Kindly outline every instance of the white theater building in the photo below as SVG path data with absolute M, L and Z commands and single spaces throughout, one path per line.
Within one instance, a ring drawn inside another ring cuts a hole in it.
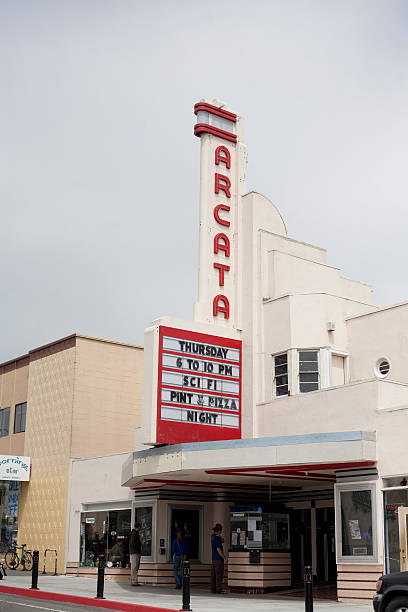
M 176 526 L 184 525 L 189 539 L 193 581 L 206 583 L 209 576 L 211 527 L 221 521 L 228 555 L 228 587 L 251 592 L 294 586 L 302 581 L 304 565 L 311 564 L 317 585 L 336 584 L 338 599 L 351 602 L 371 599 L 379 573 L 406 569 L 408 497 L 408 462 L 407 439 L 408 413 L 408 303 L 382 308 L 373 305 L 371 286 L 343 277 L 340 270 L 327 264 L 325 249 L 290 238 L 280 212 L 266 196 L 246 190 L 246 152 L 242 118 L 217 101 L 197 103 L 195 133 L 200 139 L 200 215 L 198 297 L 191 322 L 167 316 L 152 322 L 145 335 L 143 421 L 135 436 L 135 452 L 123 464 L 121 485 L 132 500 L 132 521 L 148 516 L 151 526 L 151 546 L 140 571 L 145 580 L 161 584 L 171 581 L 171 542 Z

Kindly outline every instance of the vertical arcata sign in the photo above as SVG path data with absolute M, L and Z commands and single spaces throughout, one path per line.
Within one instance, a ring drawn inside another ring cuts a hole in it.
M 205 441 L 223 439 L 236 439 L 241 437 L 241 390 L 242 342 L 239 340 L 168 327 L 160 325 L 159 332 L 157 415 L 157 443 L 173 444 L 183 442 Z
M 240 281 L 239 258 L 239 237 L 240 199 L 245 187 L 246 148 L 239 140 L 242 130 L 242 118 L 223 107 L 201 101 L 195 105 L 194 111 L 197 116 L 194 132 L 201 140 L 200 157 L 200 237 L 199 260 L 199 290 L 195 313 L 195 320 L 213 324 L 222 324 L 231 327 L 239 328 L 239 285 Z

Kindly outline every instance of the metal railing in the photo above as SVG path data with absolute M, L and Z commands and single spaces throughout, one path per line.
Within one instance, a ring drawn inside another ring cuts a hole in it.
M 55 567 L 54 574 L 52 575 L 56 576 L 57 574 L 57 570 L 58 556 L 57 549 L 53 548 L 46 548 L 44 552 L 44 561 L 43 570 L 42 574 L 45 575 L 46 573 L 46 563 L 47 553 L 50 552 L 54 552 L 55 554 Z

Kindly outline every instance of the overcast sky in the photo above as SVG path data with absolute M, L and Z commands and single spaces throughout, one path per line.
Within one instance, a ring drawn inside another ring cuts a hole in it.
M 144 328 L 152 319 L 165 314 L 191 318 L 197 283 L 199 176 L 199 140 L 193 136 L 193 104 L 201 99 L 219 97 L 246 117 L 246 143 L 249 149 L 248 186 L 268 196 L 280 209 L 291 237 L 328 248 L 328 263 L 342 268 L 344 275 L 374 284 L 374 301 L 384 305 L 408 299 L 408 168 L 408 0 L 341 0 L 205 0 L 0 0 L 0 58 L 1 66 L 0 129 L 0 264 L 0 361 L 8 360 L 37 346 L 74 332 L 142 344 Z

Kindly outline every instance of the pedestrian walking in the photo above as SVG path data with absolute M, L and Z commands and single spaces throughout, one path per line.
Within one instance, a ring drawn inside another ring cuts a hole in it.
M 138 582 L 138 572 L 140 564 L 141 554 L 142 548 L 142 544 L 139 533 L 141 529 L 141 524 L 137 522 L 132 530 L 129 539 L 129 548 L 131 571 L 131 576 L 130 581 L 132 586 L 141 586 Z
M 223 589 L 224 567 L 224 563 L 228 560 L 224 553 L 223 546 L 223 540 L 221 536 L 222 530 L 222 525 L 218 522 L 213 528 L 213 533 L 211 537 L 212 556 L 211 579 L 211 593 L 226 593 Z
M 183 565 L 185 561 L 188 557 L 189 552 L 188 547 L 188 543 L 184 536 L 184 532 L 182 529 L 178 529 L 177 536 L 174 540 L 172 545 L 173 561 L 174 577 L 176 585 L 175 584 L 175 589 L 182 589 L 182 573 Z

